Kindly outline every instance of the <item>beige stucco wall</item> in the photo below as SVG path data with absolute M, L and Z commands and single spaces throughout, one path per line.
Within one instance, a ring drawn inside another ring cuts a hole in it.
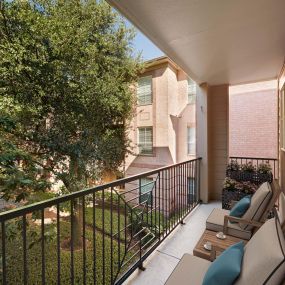
M 153 103 L 145 106 L 137 106 L 135 114 L 130 126 L 129 133 L 129 137 L 132 142 L 134 155 L 127 155 L 125 162 L 126 176 L 140 173 L 163 166 L 190 159 L 191 157 L 187 155 L 187 126 L 195 126 L 195 105 L 187 105 L 188 101 L 188 86 L 187 75 L 181 70 L 176 68 L 170 64 L 165 64 L 144 73 L 142 76 L 152 75 L 152 87 Z M 144 156 L 138 155 L 137 139 L 138 133 L 137 129 L 144 126 L 153 126 L 153 137 L 154 153 L 150 156 Z
M 170 64 L 164 64 L 145 72 L 142 76 L 152 75 L 152 91 L 153 103 L 145 106 L 137 106 L 135 112 L 133 120 L 130 122 L 129 137 L 132 142 L 134 154 L 126 156 L 125 170 L 125 175 L 130 176 L 143 173 L 150 170 L 155 169 L 191 158 L 187 154 L 187 126 L 195 126 L 195 104 L 188 105 L 188 79 L 185 73 Z M 153 144 L 154 150 L 153 155 L 138 155 L 138 127 L 153 126 Z M 164 189 L 162 197 L 155 199 L 155 193 L 152 194 L 157 203 L 168 205 L 171 207 L 161 207 L 167 216 L 176 203 L 174 190 L 180 187 L 176 182 L 171 180 L 174 184 L 168 189 Z M 131 203 L 139 203 L 137 198 L 139 186 L 139 179 L 130 183 L 125 184 L 125 188 L 128 192 L 126 195 L 127 199 L 133 199 Z M 155 180 L 155 176 L 146 176 Z
M 197 157 L 202 157 L 200 166 L 201 170 L 200 179 L 200 197 L 203 202 L 207 203 L 209 199 L 209 194 L 208 190 L 209 186 L 209 178 L 208 180 L 209 172 L 209 162 L 208 164 L 209 159 L 208 138 L 208 107 L 209 87 L 207 83 L 204 83 L 197 87 L 197 91 L 196 112 L 197 126 L 196 131 L 197 145 L 196 147 Z
M 220 199 L 221 197 L 222 186 L 226 171 L 226 167 L 228 158 L 228 120 L 229 98 L 229 89 L 228 85 L 220 85 L 216 86 L 212 86 L 209 88 L 208 105 L 208 162 L 209 168 L 208 179 L 209 179 L 208 183 L 209 199 Z

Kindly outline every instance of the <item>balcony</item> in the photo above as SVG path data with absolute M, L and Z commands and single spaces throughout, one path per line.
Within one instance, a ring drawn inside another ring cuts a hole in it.
M 285 44 L 284 21 L 284 1 L 277 0 L 267 1 L 219 1 L 166 1 L 151 1 L 107 0 L 150 38 L 197 82 L 197 150 L 198 158 L 168 166 L 95 187 L 16 209 L 0 213 L 0 284 L 95 284 L 99 285 L 140 284 L 163 284 L 185 252 L 192 253 L 194 247 L 205 228 L 205 220 L 214 207 L 221 207 L 220 202 L 212 202 L 220 199 L 222 180 L 225 176 L 226 165 L 228 161 L 228 145 L 229 129 L 228 110 L 229 86 L 237 84 L 273 79 L 278 79 L 278 88 L 279 108 L 275 112 L 279 114 L 278 135 L 280 139 L 278 153 L 279 160 L 274 159 L 270 162 L 273 170 L 273 176 L 280 179 L 281 187 L 285 188 L 285 135 L 284 123 L 285 97 L 285 73 L 284 56 Z M 257 164 L 267 159 L 234 157 L 241 162 L 253 161 Z
M 156 284 L 164 284 L 170 274 L 184 253 L 192 253 L 197 242 L 205 229 L 205 221 L 213 209 L 221 206 L 221 202 L 213 202 L 206 204 L 200 204 L 200 171 L 202 158 L 197 158 L 137 175 L 28 206 L 0 213 L 1 233 L 1 284 L 129 284 L 145 284 L 149 282 Z M 233 157 L 237 161 L 251 161 L 254 166 L 261 163 L 266 159 Z M 274 178 L 277 174 L 276 167 L 277 160 L 273 159 L 268 162 L 272 165 Z
M 119 180 L 106 184 L 27 206 L 4 212 L 0 214 L 1 231 L 1 284 L 121 284 L 138 268 L 144 271 L 144 262 L 176 229 L 184 224 L 184 219 L 200 204 L 200 170 L 201 158 L 187 161 Z M 193 238 L 198 235 L 198 231 L 194 230 Z M 142 183 L 146 177 L 149 182 Z

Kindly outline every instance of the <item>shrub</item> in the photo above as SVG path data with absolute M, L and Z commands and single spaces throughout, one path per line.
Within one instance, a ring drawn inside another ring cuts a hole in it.
M 252 163 L 253 162 L 247 162 L 249 163 L 243 164 L 241 166 L 241 170 L 247 172 L 253 172 L 257 169 L 256 168 Z
M 258 173 L 263 174 L 270 174 L 272 169 L 271 164 L 270 166 L 269 162 L 265 162 L 267 163 L 262 163 L 258 165 L 257 170 Z
M 240 170 L 240 166 L 236 160 L 231 160 L 229 164 L 228 162 L 227 169 L 229 171 L 236 171 Z
M 223 184 L 223 188 L 229 190 L 233 190 L 231 191 L 235 190 L 235 187 L 237 183 L 237 181 L 228 177 L 227 176 L 224 180 Z

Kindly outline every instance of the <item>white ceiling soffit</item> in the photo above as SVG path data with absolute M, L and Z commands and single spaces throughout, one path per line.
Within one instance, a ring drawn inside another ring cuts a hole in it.
M 106 0 L 123 14 L 173 60 L 179 65 L 195 80 L 199 83 L 204 82 L 214 85 L 226 83 L 235 84 L 258 81 L 266 79 L 276 78 L 281 69 L 285 53 L 285 0 Z

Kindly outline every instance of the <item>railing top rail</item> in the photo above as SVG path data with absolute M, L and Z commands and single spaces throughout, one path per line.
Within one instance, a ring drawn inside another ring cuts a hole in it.
M 271 160 L 276 161 L 279 159 L 275 158 L 268 158 L 252 157 L 246 157 L 234 156 L 230 156 L 229 159 L 247 159 L 251 160 L 249 159 L 256 160 Z
M 171 168 L 177 166 L 185 164 L 193 161 L 202 160 L 201 156 L 193 159 L 174 164 L 163 167 L 124 178 L 116 180 L 112 182 L 85 189 L 72 193 L 67 194 L 29 205 L 10 210 L 0 213 L 0 222 L 2 222 L 28 214 L 38 210 L 50 207 L 58 204 L 76 199 L 105 189 L 111 188 L 139 179 L 143 177 L 152 175 Z

